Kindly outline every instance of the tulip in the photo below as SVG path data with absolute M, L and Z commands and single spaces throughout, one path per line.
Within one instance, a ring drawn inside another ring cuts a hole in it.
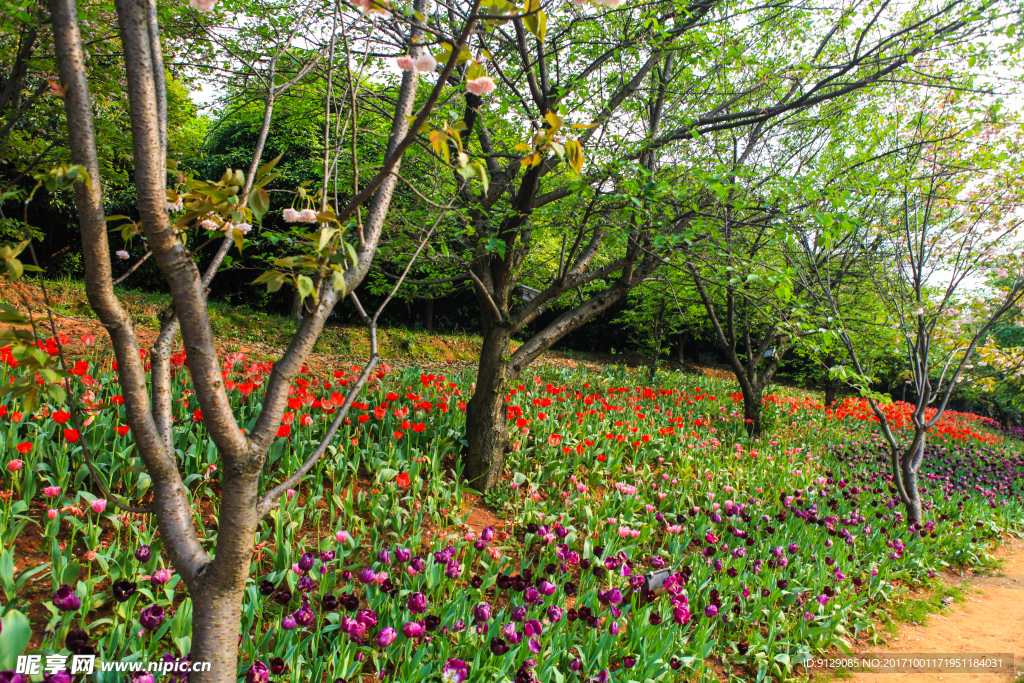
M 121 580 L 114 582 L 112 586 L 112 591 L 116 601 L 120 603 L 126 602 L 134 594 L 138 584 L 126 579 L 121 579 Z
M 469 666 L 465 661 L 457 659 L 448 658 L 442 670 L 442 683 L 464 683 L 468 676 L 469 670 Z
M 81 600 L 74 592 L 70 585 L 66 584 L 62 584 L 55 593 L 53 599 L 53 604 L 64 612 L 77 610 L 81 605 Z
M 260 660 L 256 660 L 250 667 L 246 676 L 246 683 L 269 683 L 270 673 L 268 666 Z
M 145 563 L 149 561 L 151 557 L 151 549 L 149 545 L 140 545 L 136 550 L 134 554 L 135 558 L 141 563 Z
M 473 612 L 474 618 L 477 623 L 485 623 L 489 621 L 491 617 L 491 604 L 484 602 L 475 606 Z
M 282 619 L 281 626 L 286 630 L 292 630 L 297 627 L 297 623 L 295 617 L 291 614 L 287 614 Z
M 165 617 L 165 613 L 163 608 L 157 605 L 153 605 L 143 610 L 140 616 L 140 625 L 145 629 L 151 631 L 159 627 Z
M 377 640 L 378 646 L 382 648 L 386 648 L 394 642 L 397 636 L 397 632 L 394 628 L 386 627 L 378 634 Z
M 20 470 L 24 466 L 24 462 L 21 460 L 15 459 L 7 462 L 7 469 L 12 472 L 16 472 Z
M 428 604 L 427 597 L 420 592 L 415 592 L 408 597 L 407 604 L 409 611 L 415 614 L 422 613 L 426 611 Z
M 406 622 L 402 629 L 403 633 L 407 638 L 414 639 L 423 637 L 426 631 L 425 627 L 420 622 Z

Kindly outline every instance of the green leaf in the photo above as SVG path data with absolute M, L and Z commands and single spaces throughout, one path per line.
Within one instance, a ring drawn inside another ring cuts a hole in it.
M 11 610 L 2 619 L 2 638 L 0 638 L 0 670 L 15 670 L 18 656 L 24 653 L 31 639 L 32 631 L 29 621 L 25 615 L 16 610 Z
M 314 285 L 312 279 L 304 275 L 299 275 L 297 279 L 297 287 L 300 295 L 300 299 L 304 299 L 314 293 Z

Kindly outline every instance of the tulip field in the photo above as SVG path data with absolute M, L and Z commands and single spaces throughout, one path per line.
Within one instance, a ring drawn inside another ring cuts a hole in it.
M 502 484 L 484 497 L 464 486 L 458 474 L 471 376 L 382 366 L 363 391 L 328 453 L 266 519 L 255 542 L 242 618 L 239 675 L 252 683 L 271 681 L 540 681 L 549 682 L 782 680 L 799 675 L 811 654 L 848 649 L 875 636 L 878 608 L 950 565 L 984 564 L 1003 533 L 1024 526 L 1024 443 L 990 428 L 974 415 L 948 412 L 931 433 L 921 479 L 926 524 L 909 526 L 888 475 L 888 453 L 865 401 L 851 397 L 828 410 L 812 395 L 779 387 L 765 399 L 767 433 L 758 440 L 745 436 L 741 398 L 732 384 L 701 376 L 662 371 L 652 387 L 639 372 L 616 366 L 595 371 L 548 364 L 507 385 L 510 451 Z M 96 654 L 100 660 L 182 660 L 190 652 L 191 602 L 148 516 L 121 511 L 102 498 L 81 456 L 83 444 L 93 452 L 97 472 L 112 492 L 136 504 L 145 503 L 152 484 L 133 446 L 113 362 L 90 346 L 73 368 L 84 424 L 73 430 L 65 405 L 43 405 L 28 415 L 8 396 L 0 407 L 0 452 L 4 461 L 0 529 L 4 670 L 16 654 Z M 264 488 L 280 482 L 308 456 L 358 369 L 348 365 L 329 372 L 306 372 L 297 380 L 263 474 Z M 175 358 L 176 450 L 206 550 L 215 548 L 221 471 L 180 355 Z M 270 366 L 229 353 L 223 367 L 239 426 L 253 426 Z M 173 673 L 161 678 L 145 671 L 131 676 L 137 683 L 188 680 Z M 887 406 L 895 431 L 908 405 Z M 47 673 L 46 681 L 69 683 L 69 673 Z M 7 382 L 13 358 L 7 354 L 0 381 Z M 110 682 L 127 676 L 106 672 L 93 679 Z M 9 671 L 0 681 L 29 680 Z

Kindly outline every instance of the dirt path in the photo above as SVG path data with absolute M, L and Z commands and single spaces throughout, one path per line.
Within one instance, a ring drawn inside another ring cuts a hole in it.
M 996 554 L 1006 559 L 1002 571 L 993 577 L 948 575 L 948 582 L 958 584 L 965 580 L 970 589 L 967 602 L 955 604 L 941 613 L 930 616 L 927 626 L 900 625 L 899 635 L 882 648 L 872 650 L 872 654 L 935 653 L 954 654 L 1013 653 L 1016 671 L 1012 673 L 912 673 L 892 672 L 860 673 L 843 680 L 853 683 L 931 683 L 939 681 L 959 683 L 977 682 L 990 683 L 1005 683 L 1016 682 L 1024 669 L 1024 541 L 1014 540 L 1003 545 Z

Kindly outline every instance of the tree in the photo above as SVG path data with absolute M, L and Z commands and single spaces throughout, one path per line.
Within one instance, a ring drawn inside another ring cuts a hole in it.
M 123 509 L 154 514 L 168 555 L 189 589 L 193 607 L 192 659 L 211 662 L 210 672 L 192 674 L 197 681 L 236 681 L 238 624 L 254 537 L 261 520 L 324 453 L 357 393 L 377 362 L 376 346 L 320 444 L 305 462 L 262 496 L 257 482 L 286 407 L 288 392 L 336 303 L 348 294 L 373 335 L 377 315 L 367 315 L 352 292 L 369 271 L 396 186 L 402 157 L 428 121 L 480 17 L 478 2 L 465 7 L 452 36 L 426 13 L 426 3 L 418 0 L 409 19 L 367 2 L 367 16 L 347 9 L 342 14 L 346 27 L 361 26 L 367 41 L 380 40 L 372 17 L 387 14 L 390 34 L 413 59 L 421 57 L 427 34 L 446 38 L 454 48 L 425 95 L 419 92 L 421 79 L 415 70 L 403 72 L 390 100 L 390 128 L 384 162 L 343 206 L 325 206 L 311 218 L 319 226 L 301 253 L 281 259 L 278 269 L 260 277 L 272 287 L 291 281 L 315 302 L 268 379 L 262 410 L 250 433 L 244 434 L 231 411 L 207 312 L 206 287 L 216 268 L 201 274 L 185 242 L 189 233 L 222 229 L 231 243 L 243 248 L 246 229 L 267 212 L 270 202 L 264 187 L 272 179 L 275 160 L 248 172 L 228 170 L 220 180 L 202 182 L 188 177 L 176 189 L 167 187 L 167 112 L 159 19 L 154 0 L 116 0 L 129 108 L 133 168 L 140 222 L 128 226 L 138 230 L 171 291 L 174 307 L 162 319 L 161 338 L 151 351 L 152 375 L 148 382 L 141 347 L 132 322 L 114 292 L 93 110 L 77 3 L 73 0 L 52 0 L 50 10 L 69 141 L 70 163 L 40 176 L 40 182 L 57 190 L 73 187 L 82 236 L 88 301 L 112 339 L 128 423 L 153 485 L 153 501 L 145 510 L 133 507 L 103 491 Z M 170 354 L 173 329 L 179 329 L 205 424 L 222 460 L 222 501 L 216 550 L 209 555 L 199 541 L 173 451 Z M 39 368 L 51 381 L 38 388 L 31 372 L 9 387 L 29 405 L 44 391 L 55 397 L 63 389 L 58 369 Z M 29 247 L 28 241 L 5 252 L 9 275 L 20 276 L 19 250 Z M 21 358 L 32 356 L 23 333 L 12 333 Z M 168 211 L 183 212 L 173 222 Z
M 849 382 L 860 387 L 869 402 L 890 449 L 892 481 L 911 523 L 921 523 L 924 516 L 916 479 L 925 458 L 927 433 L 942 418 L 954 389 L 966 380 L 976 353 L 1000 319 L 1024 301 L 1024 269 L 1010 239 L 1020 222 L 1021 193 L 1015 181 L 1020 172 L 1015 159 L 1003 153 L 1011 138 L 1006 135 L 1006 120 L 993 120 L 991 108 L 979 113 L 959 106 L 955 95 L 932 96 L 920 111 L 912 113 L 902 135 L 912 143 L 903 158 L 905 168 L 895 194 L 879 205 L 876 228 L 884 243 L 873 273 L 875 286 L 900 339 L 914 397 L 911 413 L 913 436 L 904 444 L 892 430 L 881 404 L 883 398 L 866 389 L 869 381 L 859 348 L 845 328 L 846 316 L 834 297 L 824 294 L 839 325 L 838 333 L 854 371 Z M 991 290 L 991 302 L 973 297 L 968 289 L 972 280 L 980 280 Z M 976 139 L 962 133 L 971 131 L 981 134 Z
M 555 342 L 616 304 L 682 246 L 692 218 L 705 199 L 703 180 L 721 171 L 714 159 L 694 154 L 694 141 L 816 108 L 877 83 L 901 79 L 910 60 L 942 50 L 976 33 L 1002 10 L 989 5 L 980 15 L 963 3 L 942 4 L 916 3 L 914 8 L 868 3 L 833 15 L 823 6 L 778 7 L 699 0 L 682 7 L 663 2 L 606 11 L 601 22 L 586 22 L 580 12 L 569 12 L 542 22 L 517 21 L 498 29 L 486 42 L 490 61 L 505 86 L 502 97 L 484 101 L 470 91 L 448 110 L 459 121 L 434 147 L 439 154 L 462 154 L 485 170 L 491 182 L 480 191 L 467 187 L 459 196 L 468 220 L 452 227 L 433 256 L 450 264 L 450 279 L 472 282 L 476 292 L 483 339 L 475 393 L 468 406 L 465 477 L 481 490 L 498 482 L 507 445 L 505 397 L 507 385 Z M 558 308 L 559 314 L 511 352 L 509 343 L 548 308 Z M 512 294 L 522 284 L 537 291 L 520 305 Z M 531 131 L 525 142 L 508 121 L 527 121 Z M 863 10 L 872 18 L 861 25 L 849 20 Z

